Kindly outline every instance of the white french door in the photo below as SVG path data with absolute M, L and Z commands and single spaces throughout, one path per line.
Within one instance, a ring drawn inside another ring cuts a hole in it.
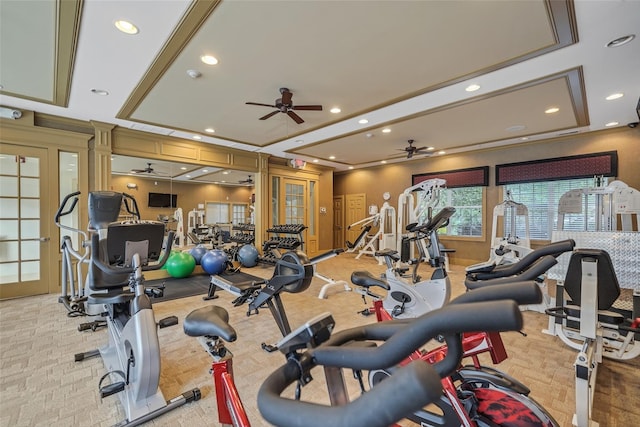
M 27 147 L 2 144 L 0 148 L 0 299 L 17 297 L 47 293 L 49 289 L 49 277 L 51 241 L 50 234 L 53 218 L 47 218 L 49 201 L 47 187 L 48 169 L 47 150 L 33 147 Z

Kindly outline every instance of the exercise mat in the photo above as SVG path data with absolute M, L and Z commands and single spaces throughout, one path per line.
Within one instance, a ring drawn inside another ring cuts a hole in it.
M 165 287 L 163 297 L 152 298 L 152 304 L 198 295 L 207 294 L 209 287 L 209 275 L 205 274 L 201 274 L 199 275 L 194 275 L 184 278 L 168 278 L 146 281 L 145 284 L 146 287 L 159 286 L 164 283 Z

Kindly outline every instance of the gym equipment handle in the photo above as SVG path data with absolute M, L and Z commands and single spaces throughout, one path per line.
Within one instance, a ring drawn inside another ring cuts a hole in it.
M 459 340 L 454 336 L 467 332 L 483 331 L 490 332 L 519 331 L 524 323 L 518 305 L 512 300 L 503 300 L 465 304 L 450 304 L 409 321 L 390 321 L 361 326 L 336 333 L 327 342 L 310 352 L 316 364 L 320 365 L 362 370 L 384 369 L 399 364 L 411 353 L 439 335 L 455 337 L 447 340 L 448 349 L 447 356 L 436 369 L 444 376 L 454 370 L 463 354 L 461 345 L 455 345 Z M 376 348 L 364 348 L 341 345 L 353 340 L 357 341 L 368 340 L 386 341 Z
M 357 425 L 376 426 L 387 426 L 440 397 L 441 393 L 440 378 L 432 366 L 421 361 L 411 363 L 401 368 L 391 376 L 351 403 L 341 406 L 327 406 L 280 397 L 281 393 L 290 385 L 301 378 L 302 374 L 313 366 L 313 361 L 303 357 L 299 364 L 291 361 L 271 374 L 262 385 L 258 393 L 258 407 L 265 419 L 271 423 L 283 427 L 304 426 L 308 427 L 333 426 L 353 426 Z
M 65 196 L 58 209 L 53 220 L 57 223 L 59 223 L 60 217 L 67 215 L 73 211 L 78 201 L 77 196 L 82 193 L 78 191 L 78 192 L 71 193 Z M 71 206 L 67 211 L 63 211 L 68 201 L 72 197 L 74 198 Z

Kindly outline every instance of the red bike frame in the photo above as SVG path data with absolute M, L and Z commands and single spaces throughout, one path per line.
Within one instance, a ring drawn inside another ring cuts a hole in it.
M 224 425 L 232 425 L 235 427 L 250 427 L 250 423 L 234 382 L 231 356 L 226 356 L 217 361 L 212 361 L 212 375 L 216 396 L 219 422 Z

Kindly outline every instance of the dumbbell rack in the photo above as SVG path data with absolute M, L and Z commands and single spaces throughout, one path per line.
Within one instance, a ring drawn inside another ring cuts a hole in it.
M 265 231 L 275 235 L 264 241 L 262 247 L 263 251 L 263 255 L 258 258 L 260 262 L 275 264 L 282 254 L 282 250 L 288 251 L 298 249 L 303 250 L 304 245 L 302 232 L 308 227 L 302 224 L 286 224 L 282 225 L 275 225 Z M 280 236 L 284 234 L 288 236 Z
M 249 244 L 253 244 L 255 241 L 255 224 L 244 224 L 234 224 L 232 228 L 235 233 L 230 237 L 230 241 L 239 244 L 237 245 Z

